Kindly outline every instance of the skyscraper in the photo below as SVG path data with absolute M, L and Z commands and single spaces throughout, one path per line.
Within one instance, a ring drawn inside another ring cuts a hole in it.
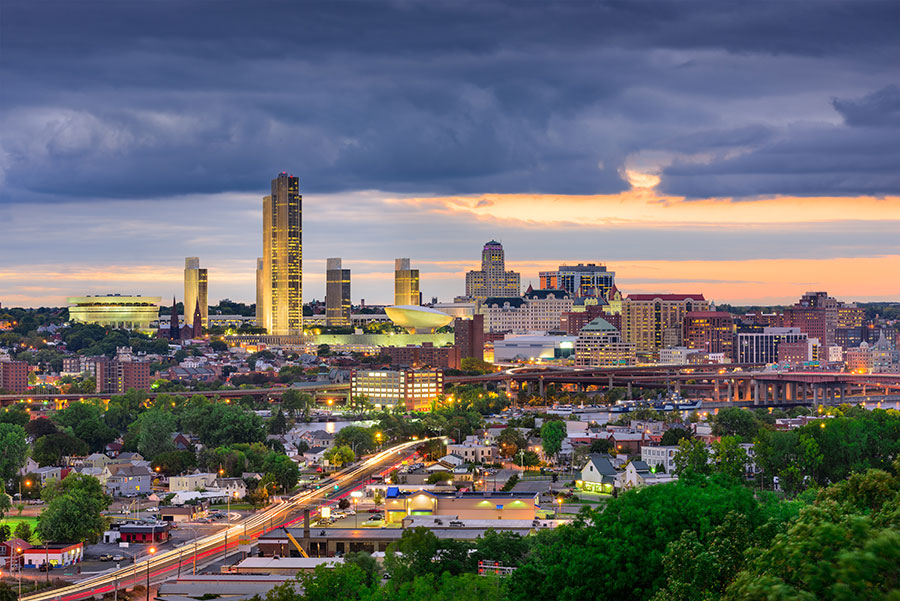
M 199 302 L 203 328 L 208 326 L 208 280 L 207 269 L 199 268 L 199 257 L 186 257 L 185 261 L 184 278 L 184 300 L 185 322 L 192 323 L 194 309 Z
M 482 301 L 494 297 L 515 297 L 521 294 L 519 273 L 505 270 L 505 261 L 503 247 L 499 242 L 492 240 L 484 245 L 482 253 L 482 271 L 469 271 L 466 276 L 466 298 Z
M 303 320 L 302 309 L 302 197 L 299 193 L 299 178 L 281 172 L 271 183 L 271 195 L 263 197 L 263 278 L 264 326 L 269 334 L 280 335 L 297 335 L 302 333 Z
M 266 283 L 266 275 L 265 260 L 261 257 L 257 258 L 256 277 L 256 305 L 255 310 L 257 327 L 266 327 L 266 323 L 265 311 L 268 304 L 266 300 L 266 296 L 268 291 L 268 287 Z
M 350 269 L 342 269 L 342 262 L 340 258 L 327 258 L 326 263 L 326 326 L 349 326 L 351 322 L 350 317 L 351 303 L 350 292 Z
M 555 271 L 545 271 L 539 272 L 540 285 L 541 289 L 557 289 L 564 290 L 574 297 L 601 297 L 606 300 L 610 291 L 614 286 L 615 272 L 608 271 L 605 265 L 591 263 L 579 265 L 562 265 Z
M 399 258 L 395 260 L 395 290 L 394 305 L 410 305 L 417 306 L 421 304 L 421 295 L 419 289 L 419 270 L 410 269 L 410 258 Z

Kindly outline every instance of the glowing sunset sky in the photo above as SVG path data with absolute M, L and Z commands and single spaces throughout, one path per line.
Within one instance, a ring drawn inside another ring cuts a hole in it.
M 262 2 L 41 2 L 8 0 L 0 8 L 0 303 L 6 306 L 61 305 L 66 296 L 113 292 L 182 297 L 183 257 L 198 256 L 210 272 L 210 297 L 254 302 L 254 263 L 261 250 L 261 198 L 279 170 L 297 174 L 304 197 L 304 298 L 323 298 L 325 257 L 340 256 L 353 273 L 353 301 L 390 302 L 393 258 L 408 256 L 421 271 L 423 297 L 449 300 L 464 290 L 464 272 L 478 266 L 480 248 L 489 238 L 503 241 L 509 266 L 537 285 L 537 272 L 563 263 L 606 262 L 624 292 L 701 292 L 717 302 L 765 304 L 791 302 L 806 290 L 826 290 L 843 300 L 900 300 L 900 18 L 894 2 L 649 2 L 607 3 Z

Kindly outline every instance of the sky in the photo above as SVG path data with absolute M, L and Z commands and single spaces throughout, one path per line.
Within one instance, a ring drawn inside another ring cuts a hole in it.
M 116 293 L 183 297 L 183 258 L 197 255 L 209 272 L 210 298 L 255 302 L 255 259 L 262 252 L 261 200 L 277 172 L 298 175 L 303 203 L 304 300 L 324 298 L 325 258 L 339 256 L 352 272 L 352 301 L 391 303 L 393 258 L 408 256 L 420 271 L 423 298 L 446 301 L 464 293 L 464 273 L 478 267 L 482 244 L 494 238 L 504 243 L 508 267 L 536 286 L 538 271 L 579 262 L 605 263 L 624 293 L 696 292 L 720 303 L 775 304 L 792 302 L 807 290 L 825 290 L 844 301 L 900 300 L 900 14 L 894 1 L 640 1 L 617 2 L 365 1 L 308 2 L 3 0 L 0 7 L 0 300 L 3 306 L 61 306 L 69 295 Z

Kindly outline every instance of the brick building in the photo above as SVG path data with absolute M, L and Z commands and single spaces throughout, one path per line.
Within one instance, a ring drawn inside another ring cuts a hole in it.
M 457 318 L 454 322 L 454 345 L 459 349 L 460 359 L 469 357 L 484 360 L 484 346 L 485 342 L 484 325 L 484 314 L 476 314 L 470 319 L 463 319 Z
M 0 361 L 0 388 L 17 393 L 26 392 L 28 388 L 28 363 L 23 361 Z
M 733 349 L 735 328 L 733 316 L 727 312 L 713 311 L 692 311 L 685 314 L 683 325 L 683 343 L 685 347 L 707 353 L 724 353 L 728 359 L 733 359 Z
M 460 369 L 461 351 L 458 346 L 436 347 L 431 343 L 425 342 L 421 346 L 411 345 L 400 347 L 381 347 L 381 354 L 390 358 L 390 363 L 395 366 L 416 368 L 428 366 L 436 368 L 449 369 Z
M 96 393 L 122 394 L 133 388 L 137 390 L 148 390 L 150 386 L 150 363 L 145 361 L 134 361 L 102 359 L 96 362 Z

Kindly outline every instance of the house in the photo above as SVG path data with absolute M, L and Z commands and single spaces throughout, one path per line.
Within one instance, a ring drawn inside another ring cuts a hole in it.
M 580 480 L 576 482 L 576 486 L 584 491 L 593 492 L 612 493 L 616 484 L 618 473 L 608 456 L 594 453 L 589 455 L 587 462 L 581 471 Z
M 89 455 L 82 460 L 84 467 L 95 468 L 103 468 L 107 465 L 114 463 L 112 459 L 106 455 L 99 453 L 94 453 Z
M 655 471 L 643 461 L 635 460 L 628 463 L 624 471 L 619 474 L 618 481 L 618 486 L 623 489 L 628 489 L 657 484 L 674 481 L 674 476 Z
M 217 477 L 215 473 L 196 473 L 183 476 L 172 476 L 169 480 L 169 492 L 194 491 L 201 489 L 211 488 Z
M 666 446 L 641 446 L 641 460 L 651 467 L 662 467 L 663 471 L 668 474 L 673 474 L 675 470 L 674 456 L 678 451 L 678 445 L 670 445 Z
M 118 456 L 122 450 L 123 444 L 119 442 L 113 442 L 105 445 L 105 452 L 108 457 L 114 458 Z
M 213 488 L 216 488 L 227 494 L 229 497 L 243 499 L 247 494 L 247 488 L 246 484 L 242 478 L 217 478 L 213 483 Z
M 324 446 L 315 446 L 317 447 L 312 447 L 303 453 L 303 457 L 307 462 L 311 464 L 316 463 L 320 463 L 324 460 L 324 455 L 328 448 Z
M 51 479 L 62 480 L 62 468 L 53 466 L 47 466 L 38 468 L 32 472 L 40 479 L 40 483 L 42 487 Z
M 192 450 L 193 446 L 189 438 L 182 433 L 172 433 L 172 441 L 176 451 L 185 451 Z
M 24 550 L 32 547 L 32 545 L 26 541 L 18 538 L 12 538 L 8 540 L 0 543 L 0 566 L 8 568 L 16 563 L 21 553 L 18 549 Z
M 113 496 L 136 496 L 150 492 L 153 474 L 151 470 L 145 466 L 137 466 L 128 463 L 124 464 L 111 464 L 106 466 L 103 471 L 106 492 Z
M 450 453 L 443 457 L 435 464 L 426 469 L 430 471 L 445 471 L 445 470 L 464 465 L 467 462 L 462 457 L 456 454 Z
M 479 463 L 491 463 L 495 461 L 497 448 L 493 446 L 483 444 L 463 443 L 461 444 L 453 444 L 447 445 L 447 450 L 448 454 L 454 454 L 463 458 L 466 462 Z
M 324 430 L 317 430 L 315 431 L 309 431 L 301 434 L 299 438 L 307 443 L 309 447 L 323 447 L 327 448 L 333 445 L 334 435 Z
M 45 545 L 28 548 L 23 550 L 23 564 L 25 568 L 36 568 L 47 562 L 54 567 L 66 567 L 82 561 L 83 557 L 83 543 L 51 543 Z
M 35 460 L 30 457 L 27 457 L 24 465 L 19 471 L 19 475 L 24 476 L 31 473 L 34 473 L 40 466 Z
M 133 463 L 146 461 L 140 453 L 134 452 L 125 452 L 119 454 L 117 458 L 117 463 L 124 463 L 129 462 Z

